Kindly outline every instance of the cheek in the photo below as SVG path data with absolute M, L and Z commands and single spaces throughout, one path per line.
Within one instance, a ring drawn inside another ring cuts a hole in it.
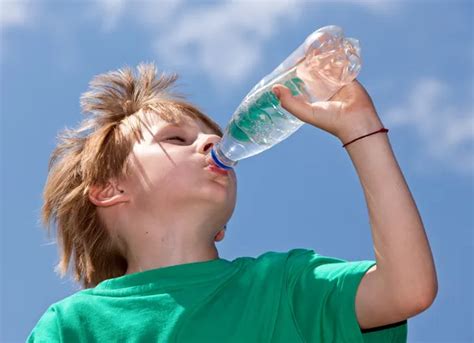
M 179 191 L 185 191 L 194 185 L 195 186 L 200 183 L 199 176 L 199 170 L 196 170 L 196 166 L 192 165 L 193 164 L 182 161 L 175 160 L 176 164 L 168 160 L 162 160 L 158 163 L 149 165 L 146 172 L 149 182 L 149 187 L 153 190 L 165 190 L 171 193 Z
M 150 159 L 142 158 L 144 159 L 136 159 L 131 169 L 132 174 L 131 177 L 131 188 L 133 188 L 137 194 L 146 194 L 152 192 L 158 188 L 172 181 L 169 176 L 172 175 L 173 164 L 163 161 L 156 162 Z
M 178 167 L 165 163 L 165 164 L 148 169 L 147 176 L 148 174 L 149 185 L 152 190 L 168 190 L 171 192 L 174 190 L 182 189 L 182 187 L 189 186 L 191 179 L 190 173 L 188 169 Z
M 142 176 L 134 186 L 135 200 L 139 207 L 143 208 L 153 208 L 156 206 L 163 206 L 171 204 L 183 197 L 189 197 L 192 184 L 190 179 L 182 177 L 182 172 L 176 171 L 176 169 L 171 166 L 159 167 L 160 166 L 147 169 L 146 175 Z

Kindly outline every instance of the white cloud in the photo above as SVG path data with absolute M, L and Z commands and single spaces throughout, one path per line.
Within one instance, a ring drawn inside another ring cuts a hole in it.
M 122 18 L 132 19 L 136 24 L 142 26 L 151 33 L 155 52 L 166 64 L 186 69 L 198 70 L 220 84 L 238 82 L 244 79 L 264 57 L 265 53 L 263 49 L 264 43 L 269 40 L 294 21 L 307 5 L 319 6 L 330 2 L 323 0 L 308 2 L 300 0 L 280 0 L 266 1 L 234 0 L 199 3 L 181 0 L 143 1 L 138 2 L 130 0 L 98 0 L 89 3 L 84 17 L 93 17 L 100 20 L 103 31 L 109 33 L 118 28 Z M 40 3 L 29 0 L 1 0 L 0 28 L 27 26 Z M 344 0 L 334 0 L 339 3 L 346 3 L 365 7 L 374 12 L 383 13 L 394 7 L 391 0 L 366 1 Z
M 182 0 L 139 1 L 125 0 L 99 0 L 90 3 L 85 16 L 95 18 L 102 22 L 102 30 L 108 33 L 113 31 L 119 27 L 121 19 L 125 17 L 133 19 L 136 24 L 143 26 L 150 30 L 155 30 L 159 28 L 164 24 L 173 23 L 174 19 L 182 13 L 187 11 L 187 7 Z
M 274 1 L 270 7 L 266 2 L 231 1 L 233 2 L 222 2 L 211 6 L 191 8 L 184 11 L 178 11 L 182 14 L 175 18 L 171 24 L 161 27 L 155 39 L 154 46 L 157 55 L 169 63 L 183 67 L 188 67 L 199 70 L 221 85 L 226 82 L 238 82 L 248 75 L 263 57 L 263 42 L 275 35 L 281 28 L 281 24 L 283 20 L 288 24 L 295 20 L 297 15 L 301 10 L 300 3 L 292 1 Z
M 238 82 L 248 75 L 264 56 L 263 43 L 277 33 L 282 27 L 283 20 L 286 25 L 295 20 L 304 3 L 298 0 L 276 1 L 269 2 L 265 1 L 224 1 L 209 3 L 202 3 L 198 6 L 190 6 L 191 2 L 182 1 L 142 2 L 136 7 L 131 0 L 101 0 L 95 6 L 97 16 L 103 17 L 103 27 L 107 32 L 117 28 L 119 19 L 126 15 L 133 17 L 137 24 L 144 26 L 154 36 L 152 45 L 157 56 L 167 65 L 197 71 L 207 76 L 221 85 L 226 82 Z
M 37 14 L 37 5 L 28 0 L 0 0 L 0 31 L 1 35 L 0 40 L 0 60 L 3 64 L 9 57 L 9 38 L 7 34 L 10 30 L 16 29 L 31 28 L 33 25 L 35 17 Z
M 474 173 L 474 105 L 472 97 L 461 103 L 452 99 L 459 99 L 451 88 L 446 84 L 434 78 L 423 78 L 415 82 L 405 103 L 388 110 L 382 118 L 384 123 L 388 127 L 404 127 L 414 129 L 418 135 L 420 140 L 417 160 L 421 171 L 429 169 L 429 163 L 435 162 L 455 171 L 465 173 Z M 469 93 L 472 96 L 472 87 Z
M 243 80 L 264 57 L 264 43 L 274 37 L 287 26 L 293 23 L 309 4 L 318 6 L 332 2 L 320 0 L 311 3 L 299 0 L 252 1 L 248 0 L 222 1 L 196 4 L 189 1 L 152 1 L 140 2 L 139 6 L 129 0 L 102 0 L 97 3 L 97 15 L 102 18 L 105 31 L 110 31 L 117 27 L 120 18 L 126 15 L 133 17 L 137 23 L 144 26 L 154 36 L 152 45 L 157 56 L 168 65 L 185 69 L 196 70 L 206 75 L 217 84 L 234 83 Z M 362 6 L 378 14 L 391 13 L 393 9 L 400 6 L 389 0 L 368 1 L 338 0 L 335 2 Z
M 97 11 L 93 11 L 97 14 L 102 18 L 102 30 L 106 32 L 110 32 L 114 30 L 117 26 L 120 19 L 124 13 L 127 0 L 101 0 L 96 3 Z
M 23 26 L 28 25 L 28 20 L 31 15 L 31 10 L 32 8 L 31 3 L 25 0 L 0 0 L 0 27 L 2 30 L 6 28 L 13 27 Z

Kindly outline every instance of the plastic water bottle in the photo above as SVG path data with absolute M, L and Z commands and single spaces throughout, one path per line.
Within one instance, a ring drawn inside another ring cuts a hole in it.
M 360 70 L 361 65 L 359 41 L 353 38 L 345 38 L 342 28 L 332 25 L 320 28 L 307 37 L 304 42 L 271 73 L 264 77 L 246 96 L 234 113 L 224 132 L 222 139 L 211 149 L 211 155 L 215 164 L 223 169 L 231 169 L 240 160 L 260 153 L 270 148 L 288 137 L 301 127 L 305 123 L 281 107 L 279 100 L 271 90 L 273 85 L 278 83 L 284 85 L 290 89 L 293 95 L 302 95 L 308 102 L 323 101 L 327 100 L 342 87 L 356 78 Z

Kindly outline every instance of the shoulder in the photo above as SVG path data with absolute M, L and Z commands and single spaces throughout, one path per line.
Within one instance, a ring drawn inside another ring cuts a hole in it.
M 240 257 L 231 262 L 242 266 L 244 270 L 255 270 L 262 272 L 266 270 L 270 271 L 274 271 L 278 270 L 287 272 L 284 274 L 296 274 L 300 272 L 305 268 L 310 267 L 314 267 L 325 264 L 341 262 L 347 262 L 338 258 L 323 256 L 311 249 L 303 248 L 294 248 L 286 251 L 267 251 L 255 257 Z
M 94 295 L 92 287 L 91 289 L 87 289 L 78 291 L 70 295 L 51 304 L 47 309 L 43 316 L 50 319 L 54 319 L 60 324 L 64 320 L 70 317 L 80 309 L 84 307 L 88 307 L 91 303 L 91 295 Z
M 40 315 L 38 320 L 27 338 L 27 342 L 58 342 L 62 341 L 62 332 L 65 322 L 64 314 L 71 315 L 74 311 L 70 310 L 75 306 L 74 303 L 78 302 L 81 297 L 82 291 L 80 291 L 52 304 Z
M 311 255 L 318 255 L 312 250 L 301 248 L 297 248 L 286 251 L 267 251 L 262 253 L 255 257 L 239 257 L 232 261 L 233 263 L 246 265 L 251 266 L 271 266 L 277 264 L 286 264 L 290 259 L 290 262 L 296 258 L 307 257 Z
M 81 304 L 90 300 L 90 296 L 95 294 L 94 293 L 94 288 L 88 288 L 90 289 L 85 289 L 79 290 L 60 300 L 50 305 L 58 310 L 61 310 L 70 308 L 71 306 L 75 306 L 79 304 Z

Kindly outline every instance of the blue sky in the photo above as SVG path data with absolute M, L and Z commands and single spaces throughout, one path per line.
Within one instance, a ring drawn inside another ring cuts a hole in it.
M 435 259 L 439 282 L 438 297 L 429 310 L 409 320 L 409 342 L 470 342 L 474 341 L 473 324 L 474 135 L 473 94 L 473 5 L 471 1 L 246 1 L 230 2 L 170 1 L 166 2 L 109 0 L 80 2 L 10 1 L 1 0 L 0 22 L 1 34 L 1 138 L 0 199 L 1 219 L 0 342 L 22 342 L 49 305 L 77 291 L 78 287 L 67 279 L 60 280 L 53 270 L 58 258 L 56 245 L 50 243 L 38 222 L 42 190 L 47 174 L 48 159 L 60 130 L 77 125 L 81 118 L 78 98 L 94 75 L 144 61 L 154 61 L 162 71 L 179 73 L 178 89 L 188 95 L 188 99 L 225 126 L 234 110 L 253 85 L 271 71 L 315 29 L 332 23 L 343 27 L 347 36 L 360 39 L 363 64 L 358 80 L 366 87 L 389 134 L 391 144 L 421 214 Z M 291 137 L 269 150 L 240 162 L 236 170 L 239 181 L 238 202 L 224 241 L 217 244 L 221 258 L 232 259 L 241 256 L 257 256 L 266 251 L 284 251 L 299 247 L 313 249 L 321 254 L 352 260 L 374 259 L 367 208 L 357 174 L 348 155 L 336 138 L 314 127 L 305 125 Z

